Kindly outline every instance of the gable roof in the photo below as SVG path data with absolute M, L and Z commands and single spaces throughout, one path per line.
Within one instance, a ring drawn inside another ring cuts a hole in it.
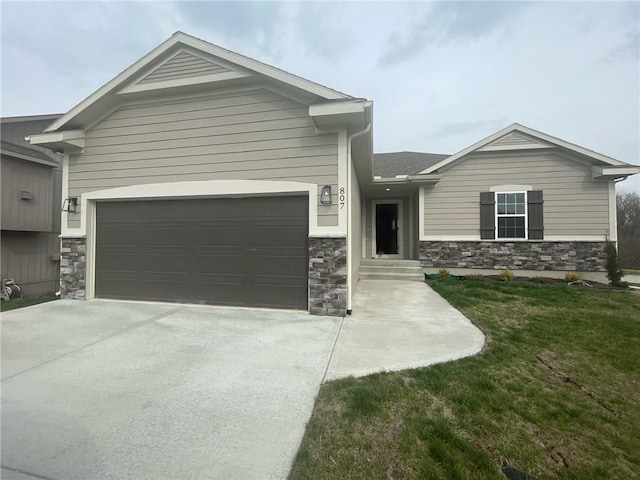
M 182 48 L 220 59 L 222 63 L 231 64 L 246 72 L 259 76 L 265 77 L 271 80 L 316 96 L 324 100 L 340 100 L 354 98 L 346 94 L 303 78 L 280 69 L 231 51 L 181 32 L 176 32 L 168 39 L 115 77 L 50 125 L 44 132 L 52 132 L 67 126 L 78 128 L 77 119 L 91 109 L 98 106 L 103 99 L 111 94 L 124 93 L 134 93 L 149 86 L 143 80 L 161 68 L 164 62 L 174 60 L 180 53 Z M 146 74 L 126 91 L 122 91 L 140 74 Z M 199 75 L 212 74 L 212 70 L 207 72 L 200 63 L 201 70 L 194 70 Z M 229 74 L 234 72 L 223 72 L 229 68 L 219 64 L 221 72 Z M 174 86 L 169 82 L 165 82 L 165 86 Z M 238 76 L 249 76 L 239 73 Z M 212 60 L 211 64 L 216 65 Z
M 420 174 L 429 174 L 447 166 L 473 152 L 478 151 L 495 141 L 515 132 L 523 134 L 531 138 L 540 140 L 542 143 L 534 141 L 532 147 L 543 147 L 545 143 L 549 146 L 557 146 L 591 158 L 610 166 L 630 166 L 628 164 L 596 152 L 530 128 L 517 123 L 515 123 L 507 127 L 456 153 L 441 161 L 429 166 L 420 172 Z M 504 150 L 509 149 L 508 141 L 496 146 L 495 150 Z
M 60 117 L 60 114 L 52 114 L 50 115 L 33 115 L 27 116 L 5 117 L 0 118 L 0 123 L 2 126 L 2 138 L 0 142 L 0 149 L 2 154 L 14 158 L 50 166 L 56 166 L 60 164 L 60 156 L 51 150 L 45 147 L 31 145 L 25 138 L 26 136 L 40 132 L 52 121 Z
M 414 175 L 450 156 L 446 154 L 439 154 L 403 151 L 404 152 L 377 153 L 373 155 L 373 164 L 374 176 L 379 176 L 383 178 L 390 178 L 399 175 Z

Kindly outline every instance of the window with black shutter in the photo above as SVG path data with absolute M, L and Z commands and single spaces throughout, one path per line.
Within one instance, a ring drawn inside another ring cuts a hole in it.
M 520 191 L 518 192 L 480 192 L 480 219 L 481 239 L 522 239 L 539 240 L 544 238 L 543 205 L 543 191 Z

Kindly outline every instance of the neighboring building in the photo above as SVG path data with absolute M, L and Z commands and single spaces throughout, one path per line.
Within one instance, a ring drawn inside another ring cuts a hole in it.
M 1 118 L 1 214 L 0 218 L 1 234 L 1 278 L 13 278 L 21 288 L 23 295 L 35 295 L 58 291 L 59 287 L 59 278 L 61 179 L 60 155 L 48 149 L 29 144 L 25 139 L 29 135 L 40 132 L 61 115 L 43 115 L 35 116 Z
M 425 267 L 603 271 L 605 237 L 616 238 L 614 180 L 640 172 L 638 168 L 515 124 L 452 156 L 406 152 L 372 155 L 372 102 L 344 94 L 179 32 L 47 127 L 42 134 L 31 136 L 31 142 L 64 153 L 63 197 L 78 207 L 62 213 L 62 296 L 69 298 L 106 298 L 308 309 L 315 314 L 344 315 L 349 309 L 363 259 L 411 259 Z

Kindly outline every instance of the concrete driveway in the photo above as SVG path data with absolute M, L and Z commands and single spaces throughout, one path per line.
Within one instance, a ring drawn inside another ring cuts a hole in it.
M 340 320 L 301 313 L 99 301 L 83 302 L 62 300 L 2 314 L 2 479 L 156 479 L 252 479 L 285 478 L 300 442 L 330 355 Z
M 427 365 L 477 353 L 485 338 L 468 320 L 423 283 L 372 280 L 360 282 L 354 301 L 354 315 L 345 319 L 311 316 L 305 313 L 195 306 L 98 301 L 83 302 L 62 300 L 2 313 L 2 480 L 67 479 L 213 479 L 238 480 L 286 478 L 299 445 L 322 380 Z

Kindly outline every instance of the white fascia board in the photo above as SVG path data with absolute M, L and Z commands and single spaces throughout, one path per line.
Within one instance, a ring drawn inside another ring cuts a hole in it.
M 352 97 L 332 89 L 300 77 L 280 69 L 212 44 L 200 39 L 193 37 L 182 32 L 177 32 L 171 37 L 177 39 L 176 43 L 180 42 L 247 69 L 274 79 L 281 82 L 310 92 L 327 99 L 347 99 Z
M 79 151 L 83 149 L 85 144 L 85 132 L 82 130 L 74 130 L 72 131 L 51 132 L 47 133 L 35 134 L 27 137 L 28 141 L 33 145 L 37 145 L 49 148 L 55 151 Z
M 420 183 L 436 183 L 441 180 L 443 175 L 439 174 L 432 174 L 430 175 L 419 175 L 388 177 L 375 177 L 371 183 L 376 185 L 381 184 L 397 184 Z
M 145 67 L 177 43 L 176 39 L 172 36 L 115 77 L 90 95 L 75 106 L 64 115 L 45 129 L 45 132 L 52 132 L 57 130 L 63 126 L 76 116 L 98 101 L 98 100 L 112 91 L 135 75 L 139 70 Z
M 315 104 L 309 105 L 309 116 L 314 117 L 333 115 L 340 115 L 358 113 L 365 113 L 365 101 L 346 101 L 344 102 L 334 102 Z
M 139 71 L 147 66 L 173 47 L 180 44 L 194 48 L 275 80 L 309 92 L 329 100 L 346 99 L 351 98 L 350 96 L 302 78 L 274 67 L 219 47 L 181 32 L 177 32 L 168 39 L 93 93 L 48 127 L 45 132 L 56 131 L 107 94 L 112 92 L 136 75 Z
M 516 123 L 507 127 L 456 153 L 419 173 L 423 174 L 427 174 L 444 167 L 470 153 L 478 150 L 501 137 L 514 131 L 518 131 L 560 147 L 586 156 L 613 166 L 628 166 L 628 164 L 585 148 L 560 139 Z M 517 150 L 517 148 L 507 148 L 506 150 Z
M 418 174 L 429 174 L 476 150 L 510 132 L 514 130 L 517 124 L 514 124 L 501 130 L 460 151 L 425 169 Z
M 613 166 L 609 167 L 593 166 L 592 169 L 592 179 L 609 178 L 619 178 L 637 174 L 640 173 L 640 166 L 624 165 L 626 166 Z

